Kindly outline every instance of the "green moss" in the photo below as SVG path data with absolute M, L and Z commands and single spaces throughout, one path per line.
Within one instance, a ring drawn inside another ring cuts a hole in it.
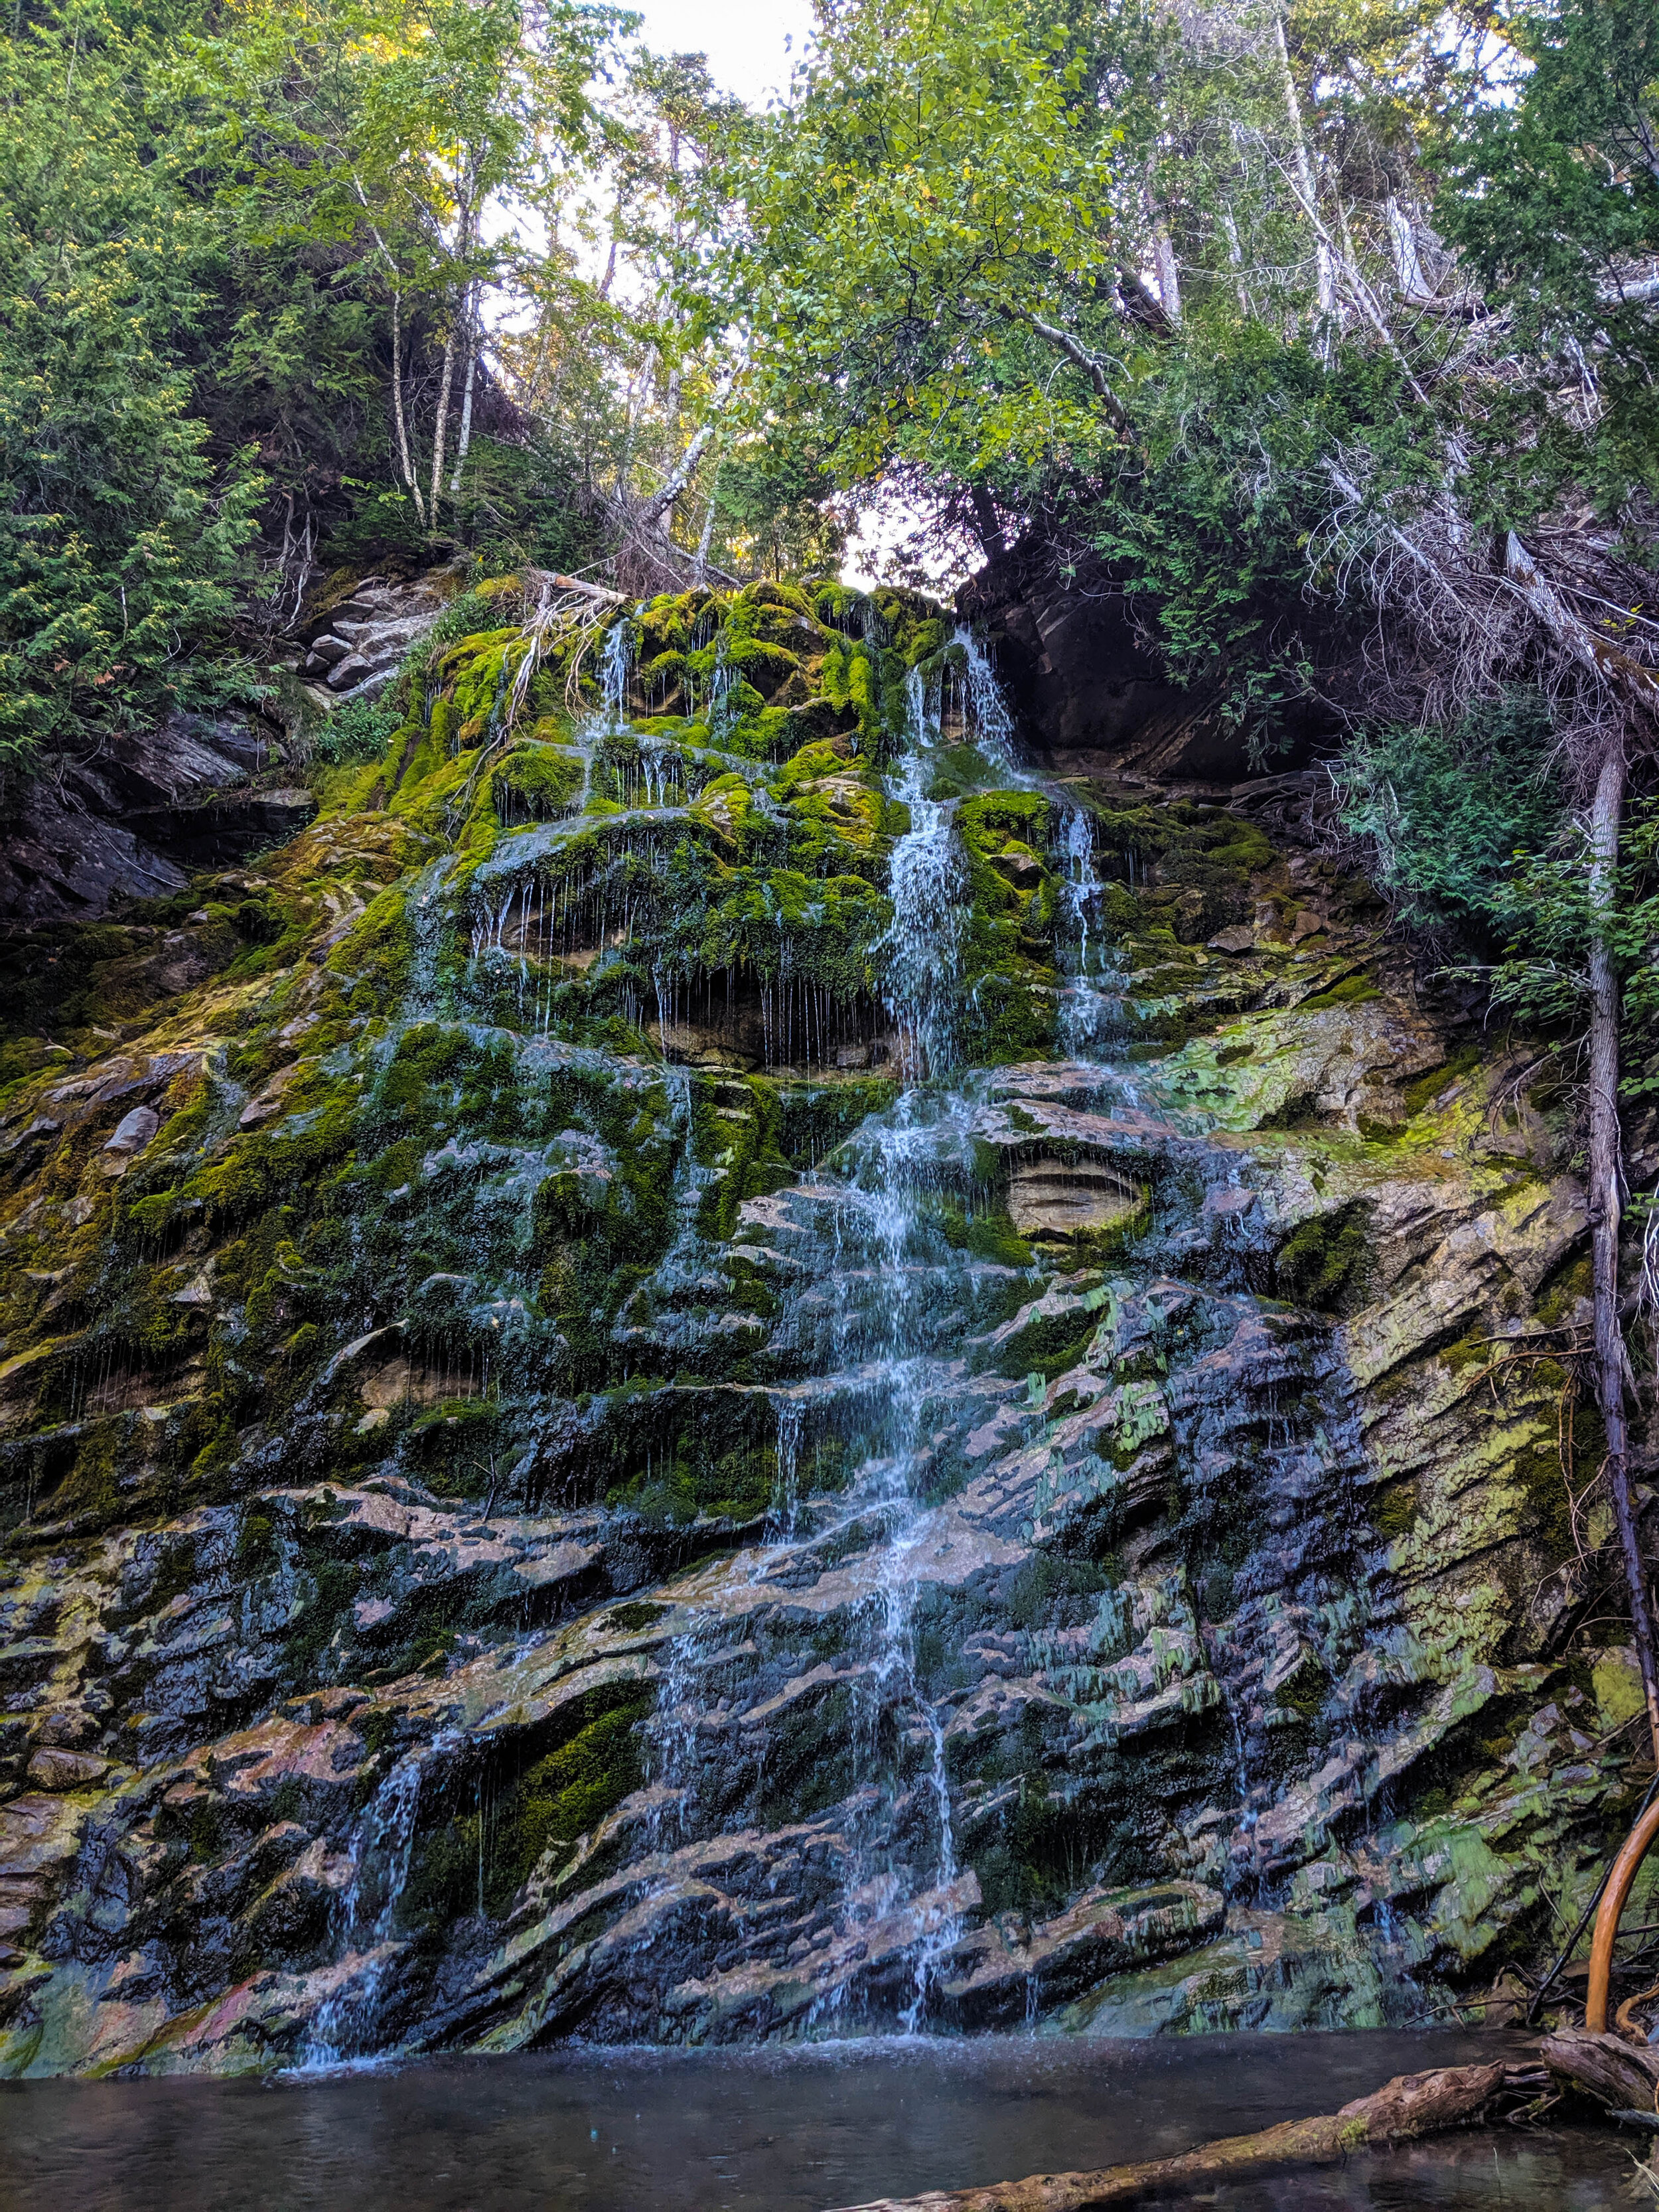
M 1452 1083 L 1465 1079 L 1482 1065 L 1481 1047 L 1470 1042 L 1459 1048 L 1447 1060 L 1401 1086 L 1401 1095 L 1408 1114 L 1414 1117 L 1423 1113 L 1437 1096 Z
M 1382 1492 L 1373 1510 L 1372 1517 L 1378 1532 L 1391 1542 L 1408 1534 L 1417 1523 L 1420 1511 L 1414 1482 L 1405 1480 L 1391 1484 Z
M 1528 1514 L 1536 1539 L 1553 1565 L 1574 1555 L 1574 1547 L 1569 1488 L 1555 1441 L 1551 1437 L 1517 1455 L 1511 1473 L 1526 1498 Z M 1575 1436 L 1576 1457 L 1583 1457 L 1583 1443 Z
M 1363 1299 L 1370 1271 L 1369 1206 L 1357 1200 L 1328 1214 L 1315 1216 L 1291 1233 L 1277 1249 L 1272 1263 L 1275 1293 L 1292 1303 L 1331 1314 L 1350 1310 Z
M 1052 1316 L 1038 1316 L 1005 1343 L 1000 1351 L 997 1371 L 1012 1379 L 1035 1371 L 1050 1382 L 1083 1361 L 1098 1327 L 1097 1316 L 1072 1311 Z
M 494 771 L 490 787 L 495 813 L 502 823 L 553 820 L 568 812 L 581 793 L 584 769 L 579 753 L 543 744 L 518 745 Z
M 1572 1312 L 1580 1300 L 1593 1296 L 1594 1279 L 1592 1258 L 1587 1254 L 1569 1261 L 1551 1277 L 1542 1290 L 1534 1310 L 1535 1319 L 1546 1328 L 1556 1328 Z
M 1346 978 L 1333 987 L 1299 1002 L 1297 1011 L 1305 1012 L 1377 1000 L 1382 995 L 1373 982 L 1366 976 L 1354 975 Z
M 630 1635 L 652 1626 L 672 1609 L 657 1602 L 633 1601 L 615 1607 L 602 1618 L 599 1626 L 607 1632 Z
M 448 1820 L 428 1833 L 416 1851 L 398 1907 L 401 1923 L 441 1945 L 451 1923 L 480 1910 L 496 1920 L 505 1916 L 532 1874 L 555 1875 L 569 1863 L 578 1846 L 644 1778 L 639 1728 L 652 1711 L 652 1695 L 630 1683 L 592 1691 L 561 1713 L 565 1740 L 526 1766 L 472 1786 L 473 1809 L 455 1808 Z
M 1079 1625 L 1092 1618 L 1098 1594 L 1114 1586 L 1111 1572 L 1094 1561 L 1066 1559 L 1046 1548 L 1038 1550 L 1015 1572 L 1006 1590 L 1004 1602 L 1014 1625 L 1030 1632 Z
M 349 1562 L 323 1557 L 310 1564 L 308 1595 L 283 1641 L 283 1665 L 288 1680 L 303 1687 L 325 1680 L 324 1656 L 337 1635 L 349 1629 L 359 1584 L 357 1571 Z
M 958 1202 L 941 1201 L 934 1216 L 942 1232 L 952 1245 L 991 1265 L 1026 1272 L 1036 1265 L 1036 1256 L 1030 1243 L 1018 1233 L 1006 1212 L 1000 1210 L 970 1212 Z

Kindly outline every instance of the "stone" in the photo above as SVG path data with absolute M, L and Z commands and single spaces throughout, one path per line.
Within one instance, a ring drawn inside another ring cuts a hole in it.
M 110 1771 L 111 1761 L 94 1754 L 62 1748 L 44 1747 L 34 1751 L 26 1771 L 26 1780 L 44 1790 L 66 1791 L 92 1785 L 102 1780 Z
M 1102 1164 L 1087 1162 L 1069 1163 L 1051 1157 L 1018 1164 L 1010 1174 L 1006 1207 L 1015 1228 L 1024 1237 L 1068 1237 L 1106 1230 L 1131 1218 L 1145 1201 L 1145 1190 Z
M 141 1105 L 131 1109 L 122 1118 L 103 1147 L 102 1170 L 107 1176 L 118 1177 L 125 1173 L 135 1157 L 146 1148 L 160 1128 L 160 1117 L 152 1109 Z
M 225 924 L 152 925 L 112 1033 L 29 1062 L 0 1102 L 8 1254 L 21 1261 L 1 1368 L 0 1930 L 9 1968 L 0 2070 L 267 2070 L 314 2046 L 324 2007 L 354 2052 L 536 2049 L 559 2039 L 742 2043 L 897 2025 L 1153 2033 L 1381 2023 L 1487 2004 L 1495 1958 L 1526 1967 L 1628 1814 L 1629 1659 L 1559 1516 L 1559 1334 L 1581 1298 L 1584 1198 L 1549 1115 L 1502 1115 L 1526 1060 L 1456 1022 L 1393 937 L 1361 944 L 1316 851 L 1318 778 L 1243 776 L 1204 703 L 1162 687 L 1123 627 L 1031 580 L 1029 673 L 1103 812 L 1146 809 L 1243 857 L 1212 890 L 1146 851 L 1133 886 L 1062 881 L 1094 834 L 1041 763 L 955 804 L 949 855 L 979 854 L 953 969 L 892 867 L 897 816 L 810 669 L 852 635 L 760 592 L 744 619 L 798 665 L 756 669 L 789 715 L 678 763 L 702 814 L 630 783 L 649 732 L 579 731 L 606 811 L 499 825 L 441 745 L 341 801 L 197 911 L 254 896 L 291 916 L 282 971 L 206 951 Z M 322 665 L 392 672 L 426 614 L 386 574 L 340 580 L 295 635 Z M 180 1131 L 115 1206 L 99 1173 L 112 1124 L 142 1109 Z M 450 735 L 497 696 L 500 629 L 434 677 Z M 797 727 L 839 766 L 795 787 L 780 771 Z M 922 651 L 922 617 L 896 595 L 893 652 Z M 1073 685 L 1087 641 L 1101 651 L 1093 700 Z M 719 593 L 671 619 L 716 623 Z

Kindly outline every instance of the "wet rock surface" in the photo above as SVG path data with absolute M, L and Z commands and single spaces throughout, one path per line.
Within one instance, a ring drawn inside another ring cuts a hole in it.
M 153 731 L 125 733 L 119 742 L 82 761 L 64 759 L 23 793 L 20 812 L 0 837 L 0 927 L 12 933 L 60 919 L 93 921 L 125 900 L 156 898 L 183 889 L 197 872 L 283 842 L 304 825 L 314 810 L 310 793 L 283 773 L 281 734 L 275 727 L 243 715 L 210 718 L 176 712 Z
M 925 602 L 759 591 L 641 608 L 568 670 L 537 669 L 511 599 L 443 656 L 380 763 L 330 781 L 319 819 L 242 887 L 156 937 L 183 981 L 138 985 L 120 1033 L 35 1052 L 0 1106 L 7 1304 L 0 1363 L 0 2063 L 9 2071 L 243 2069 L 385 2050 L 511 2049 L 556 2040 L 744 2041 L 888 2027 L 1163 2030 L 1395 2022 L 1490 1994 L 1617 1826 L 1632 1692 L 1626 1655 L 1578 1638 L 1590 1585 L 1563 1502 L 1558 1350 L 1582 1298 L 1586 1224 L 1555 1108 L 1514 1090 L 1518 1063 L 1455 1036 L 1366 895 L 1302 841 L 1308 793 L 1293 775 L 1232 800 L 1140 800 L 1023 765 L 978 650 Z

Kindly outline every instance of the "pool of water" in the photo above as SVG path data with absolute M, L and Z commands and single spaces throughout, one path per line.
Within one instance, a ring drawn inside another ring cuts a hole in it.
M 54 2080 L 0 2084 L 0 2212 L 821 2212 L 875 2197 L 1172 2154 L 1206 2139 L 1334 2108 L 1401 2072 L 1504 2055 L 1528 2047 L 1510 2039 L 1449 2033 L 1227 2037 L 1151 2042 L 1034 2039 L 849 2043 L 777 2051 L 571 2050 L 511 2058 L 447 2060 L 379 2071 L 251 2081 Z M 1350 2208 L 1505 2208 L 1505 2212 L 1561 2212 L 1656 2200 L 1631 2188 L 1631 2153 L 1611 2130 L 1520 2133 L 1508 2127 L 1350 2161 L 1347 2167 L 1182 2197 L 1222 2212 L 1345 2212 Z

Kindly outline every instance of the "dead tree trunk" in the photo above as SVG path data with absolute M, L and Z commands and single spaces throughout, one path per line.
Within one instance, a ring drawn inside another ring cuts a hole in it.
M 1519 539 L 1511 533 L 1506 547 L 1505 576 L 1558 647 L 1607 686 L 1620 710 L 1611 716 L 1598 770 L 1592 809 L 1590 893 L 1594 922 L 1589 957 L 1589 1183 L 1597 1393 L 1605 1426 L 1607 1478 L 1629 1592 L 1632 1628 L 1656 1764 L 1659 1765 L 1659 1696 L 1647 1571 L 1639 1547 L 1630 1501 L 1626 1394 L 1627 1361 L 1619 1313 L 1619 1239 L 1624 1208 L 1618 1103 L 1621 995 L 1610 937 L 1618 891 L 1618 854 L 1626 779 L 1626 721 L 1635 715 L 1659 715 L 1659 675 L 1589 629 L 1545 577 Z
M 1181 2155 L 1095 2171 L 1048 2173 L 1014 2182 L 926 2194 L 905 2200 L 884 2199 L 846 2212 L 1103 2212 L 1106 2207 L 1144 2205 L 1152 2197 L 1179 2191 L 1182 2203 L 1231 2181 L 1291 2166 L 1339 2163 L 1354 2152 L 1475 2123 L 1504 2092 L 1528 2095 L 1544 2085 L 1545 2076 L 1500 2061 L 1395 2078 L 1373 2095 L 1352 2101 L 1334 2115 L 1280 2124 L 1254 2134 L 1215 2141 Z
M 1615 728 L 1608 738 L 1597 779 L 1591 818 L 1591 902 L 1595 927 L 1589 954 L 1589 1171 L 1597 1393 L 1605 1431 L 1607 1475 L 1631 1598 L 1633 1636 L 1641 1671 L 1656 1764 L 1659 1765 L 1659 1704 L 1647 1569 L 1638 1543 L 1630 1497 L 1626 1410 L 1626 1356 L 1619 1314 L 1619 1247 L 1622 1211 L 1622 1163 L 1619 1111 L 1620 988 L 1609 939 L 1618 890 L 1617 866 L 1626 775 L 1623 731 Z

